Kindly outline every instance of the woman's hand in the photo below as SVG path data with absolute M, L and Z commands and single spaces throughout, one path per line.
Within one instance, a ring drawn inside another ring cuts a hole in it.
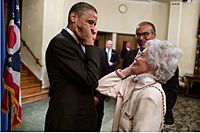
M 129 75 L 135 74 L 131 71 L 133 70 L 131 69 L 133 64 L 129 65 L 131 66 L 124 68 L 126 69 L 121 70 L 121 73 L 126 77 L 131 76 Z

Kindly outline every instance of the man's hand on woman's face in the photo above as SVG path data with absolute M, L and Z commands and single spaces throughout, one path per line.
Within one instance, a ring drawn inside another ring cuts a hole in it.
M 96 32 L 92 31 L 89 24 L 87 23 L 80 23 L 82 22 L 78 23 L 76 26 L 76 29 L 75 30 L 78 37 L 82 39 L 83 46 L 84 45 L 94 45 L 94 41 L 96 37 Z

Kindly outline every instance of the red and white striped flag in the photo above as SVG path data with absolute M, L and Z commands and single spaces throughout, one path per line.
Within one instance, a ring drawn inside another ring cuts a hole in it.
M 2 111 L 8 112 L 12 109 L 8 108 L 10 103 L 14 109 L 14 115 L 12 121 L 12 127 L 16 127 L 22 123 L 22 104 L 21 99 L 20 80 L 20 15 L 19 0 L 10 0 L 9 9 L 11 13 L 10 15 L 9 22 L 8 35 L 8 39 L 6 47 L 6 57 L 4 71 L 3 77 L 4 79 L 4 85 L 5 89 L 4 98 L 2 101 Z

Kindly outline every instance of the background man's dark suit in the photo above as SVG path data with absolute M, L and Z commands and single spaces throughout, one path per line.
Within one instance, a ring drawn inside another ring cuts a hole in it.
M 119 56 L 116 50 L 112 49 L 112 52 L 110 62 L 114 63 L 113 64 L 112 66 L 108 66 L 108 68 L 106 70 L 106 74 L 107 74 L 111 72 L 115 71 L 117 65 L 120 63 Z M 108 57 L 107 53 L 106 52 L 106 57 Z M 106 51 L 106 50 L 105 49 L 105 51 Z
M 123 60 L 122 65 L 122 69 L 126 68 L 127 66 L 128 59 L 129 51 L 128 52 L 127 48 L 123 48 L 121 52 L 121 57 Z
M 97 96 L 99 100 L 98 104 L 96 106 L 98 116 L 98 120 L 97 127 L 95 131 L 98 132 L 100 132 L 101 127 L 102 123 L 102 121 L 104 114 L 104 102 L 105 96 L 99 92 L 97 91 L 95 91 L 95 96 Z M 108 64 L 106 56 L 106 51 L 105 53 L 104 49 L 100 49 L 102 54 L 101 55 L 101 61 L 100 65 L 101 63 L 99 70 L 99 79 L 106 75 L 106 70 L 105 72 L 106 68 L 107 70 Z
M 165 91 L 166 97 L 166 104 L 167 108 L 165 117 L 165 121 L 173 123 L 173 119 L 172 114 L 173 116 L 172 110 L 175 104 L 177 99 L 177 95 L 179 88 L 179 69 L 177 68 L 175 72 L 174 76 L 170 77 L 172 78 L 168 80 L 166 84 L 162 84 L 163 90 Z M 128 66 L 132 63 L 133 63 L 134 60 L 139 50 L 139 48 L 137 48 L 135 49 L 130 52 L 129 53 L 129 60 L 127 66 Z
M 78 131 L 95 131 L 97 123 L 97 114 L 94 102 L 94 95 L 95 89 L 98 85 L 100 62 L 102 57 L 99 48 L 92 46 L 85 46 L 87 52 L 84 54 L 80 46 L 72 36 L 64 29 L 59 34 L 52 39 L 47 49 L 46 54 L 46 63 L 50 84 L 50 88 L 49 93 L 50 99 L 48 111 L 46 117 L 45 126 L 45 130 L 50 131 L 74 131 L 75 128 L 77 132 Z
M 139 52 L 139 48 L 137 48 L 135 49 L 130 51 L 127 55 L 127 61 L 128 59 L 126 66 L 124 67 L 127 67 L 131 65 L 134 61 L 135 57 L 136 57 L 138 52 Z

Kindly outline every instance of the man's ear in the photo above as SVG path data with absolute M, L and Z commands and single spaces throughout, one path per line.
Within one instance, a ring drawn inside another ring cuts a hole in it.
M 156 36 L 156 32 L 154 32 L 154 39 Z
M 70 19 L 73 24 L 76 20 L 77 18 L 77 15 L 74 13 L 71 13 L 70 15 Z

